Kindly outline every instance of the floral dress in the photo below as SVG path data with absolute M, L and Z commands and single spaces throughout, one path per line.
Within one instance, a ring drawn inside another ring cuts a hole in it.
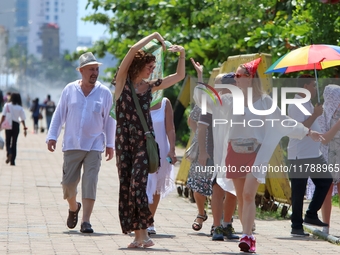
M 119 215 L 122 231 L 126 234 L 136 230 L 145 229 L 154 221 L 148 205 L 148 199 L 146 191 L 148 176 L 148 157 L 146 149 L 146 140 L 141 122 L 137 113 L 131 90 L 127 81 L 122 92 L 116 103 L 116 137 L 115 141 L 116 155 L 116 162 L 120 181 L 119 198 Z M 159 79 L 153 83 L 149 82 L 149 87 L 147 91 L 141 94 L 137 94 L 144 116 L 150 131 L 153 132 L 152 120 L 150 113 L 150 103 L 152 99 L 152 95 L 151 90 L 153 86 L 159 86 L 163 80 Z
M 328 160 L 328 164 L 333 167 L 333 170 L 336 170 L 331 172 L 333 179 L 334 184 L 336 184 L 340 182 L 340 172 L 335 169 L 337 167 L 339 167 L 340 161 L 340 131 L 338 131 L 334 137 L 329 143 Z M 331 119 L 330 122 L 331 127 L 336 124 L 336 123 L 340 118 L 340 110 L 338 107 L 338 109 L 334 114 Z M 336 185 L 333 186 L 336 188 Z
M 187 187 L 191 189 L 192 191 L 197 192 L 204 196 L 210 196 L 212 193 L 212 177 L 213 173 L 212 171 L 208 171 L 197 162 L 199 161 L 195 161 L 191 163 L 187 183 Z M 212 160 L 213 158 L 213 150 L 212 123 L 212 115 L 208 113 L 205 115 L 201 115 L 201 109 L 196 105 L 195 105 L 189 116 L 192 119 L 197 122 L 201 122 L 209 125 L 206 132 L 206 146 L 207 152 Z M 192 142 L 197 141 L 198 131 L 197 129 Z
M 338 166 L 339 168 L 340 160 L 340 132 L 339 130 L 329 143 L 327 147 L 328 149 L 327 153 L 325 153 L 328 160 L 326 160 L 328 164 L 332 167 L 332 171 L 329 172 L 331 173 L 333 180 L 333 184 L 335 184 L 333 187 L 332 196 L 333 196 L 339 192 L 337 188 L 337 185 L 340 181 L 340 172 L 338 171 L 334 171 Z M 308 199 L 312 199 L 315 190 L 315 186 L 311 179 L 309 178 L 308 177 L 306 192 L 306 198 Z M 340 109 L 338 109 L 334 114 L 330 120 L 330 127 L 332 127 L 340 118 Z

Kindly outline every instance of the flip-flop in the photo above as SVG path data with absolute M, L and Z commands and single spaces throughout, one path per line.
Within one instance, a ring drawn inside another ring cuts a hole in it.
M 72 229 L 76 227 L 78 220 L 78 214 L 81 208 L 81 203 L 77 202 L 78 206 L 78 209 L 75 211 L 70 211 L 69 209 L 69 216 L 68 214 L 67 224 L 68 228 Z

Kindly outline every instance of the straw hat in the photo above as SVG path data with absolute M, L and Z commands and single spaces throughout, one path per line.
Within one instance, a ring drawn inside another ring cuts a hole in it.
M 98 65 L 102 65 L 102 63 L 98 62 L 97 61 L 92 52 L 87 52 L 83 54 L 79 57 L 79 66 L 75 69 L 78 70 L 83 67 L 88 65 L 92 65 L 96 64 Z

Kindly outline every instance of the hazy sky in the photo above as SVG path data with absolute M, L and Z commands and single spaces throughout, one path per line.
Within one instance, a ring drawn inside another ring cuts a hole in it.
M 87 0 L 78 0 L 78 36 L 91 36 L 93 40 L 97 40 L 104 35 L 105 37 L 105 33 L 106 27 L 102 25 L 96 24 L 95 26 L 93 23 L 87 22 L 82 21 L 81 18 L 88 15 L 93 13 L 95 11 L 91 9 L 89 9 L 90 7 L 86 10 L 85 9 L 87 2 Z

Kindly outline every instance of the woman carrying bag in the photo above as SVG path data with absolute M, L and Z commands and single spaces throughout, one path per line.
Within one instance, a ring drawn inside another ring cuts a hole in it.
M 25 124 L 25 120 L 26 118 L 24 110 L 22 106 L 22 102 L 21 97 L 19 93 L 13 93 L 9 102 L 4 105 L 3 111 L 3 115 L 1 119 L 0 125 L 2 128 L 5 121 L 10 112 L 11 120 L 11 129 L 5 129 L 5 135 L 6 149 L 7 153 L 6 164 L 10 163 L 10 165 L 14 166 L 17 152 L 17 139 L 19 134 L 20 128 L 20 121 L 23 125 L 24 129 L 24 135 L 26 138 L 27 132 L 27 128 Z
M 153 223 L 153 218 L 149 208 L 146 190 L 150 164 L 148 159 L 147 146 L 147 135 L 153 134 L 153 129 L 150 111 L 150 104 L 152 97 L 152 92 L 170 87 L 181 80 L 185 77 L 185 52 L 183 47 L 176 45 L 170 46 L 168 51 L 173 52 L 179 52 L 179 58 L 176 73 L 169 75 L 163 79 L 153 80 L 148 80 L 155 67 L 155 56 L 141 49 L 155 38 L 162 46 L 165 51 L 165 44 L 163 37 L 157 32 L 143 38 L 132 46 L 122 61 L 115 77 L 112 83 L 115 87 L 116 118 L 117 122 L 116 131 L 116 159 L 120 183 L 119 202 L 119 214 L 122 232 L 126 234 L 133 232 L 135 233 L 134 241 L 128 245 L 128 248 L 149 247 L 154 245 L 153 241 L 148 238 L 147 228 Z M 139 115 L 136 109 L 137 107 L 141 109 Z M 134 98 L 133 94 L 137 94 Z

